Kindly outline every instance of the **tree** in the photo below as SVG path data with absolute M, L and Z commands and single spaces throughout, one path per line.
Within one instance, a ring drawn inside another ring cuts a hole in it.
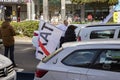
M 119 0 L 71 0 L 72 3 L 82 4 L 93 3 L 108 3 L 109 5 L 113 5 L 119 2 L 117 1 Z
M 61 4 L 61 1 L 60 3 L 61 0 L 48 0 L 49 2 L 49 16 L 51 20 L 52 16 L 53 16 L 59 13 Z
M 60 10 L 61 2 L 60 1 L 62 0 L 49 0 L 49 7 L 50 11 L 51 11 L 55 12 L 56 10 Z
M 118 3 L 118 0 L 72 0 L 70 1 L 74 4 L 81 4 L 81 6 L 85 6 L 83 5 L 88 4 L 92 6 L 90 7 L 96 7 L 96 6 L 100 8 L 102 7 L 100 6 L 103 5 L 109 6 L 114 5 Z M 82 21 L 84 21 L 84 17 L 82 17 L 86 14 L 81 13 L 81 17 Z M 85 11 L 84 10 L 83 8 L 85 7 L 81 7 L 81 12 Z M 100 5 L 100 4 L 101 4 L 101 5 Z
M 49 3 L 53 5 L 60 5 L 60 1 L 62 0 L 49 0 Z
M 118 3 L 118 0 L 108 0 L 108 4 L 113 5 Z

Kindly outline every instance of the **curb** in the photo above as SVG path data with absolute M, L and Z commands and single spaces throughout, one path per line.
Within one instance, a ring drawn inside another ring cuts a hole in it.
M 17 37 L 16 35 L 15 40 L 15 42 L 23 42 L 32 43 L 32 38 L 24 37 Z
M 32 43 L 32 40 L 15 40 L 15 42 L 26 42 L 24 43 L 28 42 L 26 43 Z

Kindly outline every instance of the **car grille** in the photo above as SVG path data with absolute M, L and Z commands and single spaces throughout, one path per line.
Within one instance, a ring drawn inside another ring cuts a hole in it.
M 13 65 L 11 64 L 10 66 L 0 69 L 0 77 L 5 77 L 6 76 L 13 71 Z

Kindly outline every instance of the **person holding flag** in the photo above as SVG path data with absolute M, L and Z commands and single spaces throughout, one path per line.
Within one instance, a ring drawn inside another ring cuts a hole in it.
M 64 42 L 69 42 L 76 41 L 76 37 L 75 30 L 77 27 L 78 26 L 70 25 L 69 25 L 65 33 Z
M 68 27 L 68 21 L 66 20 L 64 20 L 63 24 L 61 24 L 57 26 L 56 27 L 63 31 L 62 35 L 60 39 L 60 46 L 58 47 L 61 47 L 64 42 L 65 33 Z
M 58 28 L 53 25 L 46 22 L 42 20 L 40 20 L 39 28 L 38 41 L 38 45 L 36 49 L 36 58 L 40 60 L 42 60 L 44 57 L 49 55 L 53 53 L 56 49 L 58 45 L 63 32 L 62 30 Z

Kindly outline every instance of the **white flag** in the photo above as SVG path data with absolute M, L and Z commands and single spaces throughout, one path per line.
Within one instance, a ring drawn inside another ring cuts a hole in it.
M 38 44 L 38 46 L 36 50 L 36 58 L 42 60 L 42 58 L 49 55 L 53 52 L 54 52 L 58 45 L 62 34 L 64 32 L 51 24 L 47 23 L 42 20 L 40 20 L 39 29 Z

